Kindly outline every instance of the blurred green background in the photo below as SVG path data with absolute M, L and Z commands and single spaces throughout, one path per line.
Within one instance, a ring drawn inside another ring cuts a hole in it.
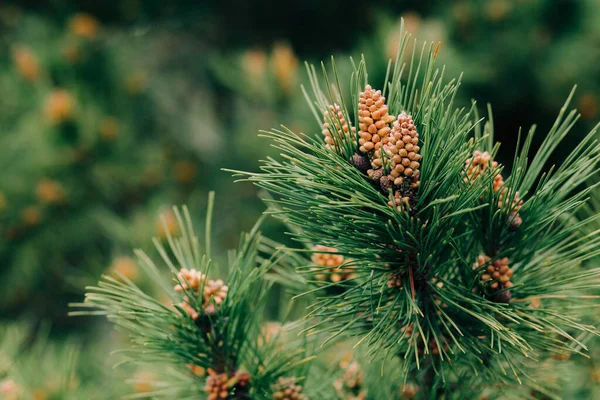
M 284 124 L 294 130 L 319 134 L 319 129 L 299 89 L 306 80 L 303 61 L 318 62 L 335 55 L 343 75 L 348 75 L 348 57 L 366 56 L 371 84 L 378 86 L 383 82 L 388 59 L 395 55 L 401 16 L 407 29 L 421 40 L 442 41 L 438 58 L 450 78 L 464 71 L 461 104 L 468 107 L 475 98 L 483 115 L 487 102 L 493 105 L 497 139 L 502 142 L 499 158 L 510 165 L 520 129 L 537 123 L 540 143 L 574 83 L 579 86 L 573 101 L 583 116 L 571 138 L 555 155 L 556 163 L 600 117 L 600 3 L 596 0 L 380 1 L 375 4 L 356 1 L 219 1 L 213 2 L 124 0 L 116 2 L 50 0 L 0 2 L 0 331 L 0 398 L 113 398 L 123 392 L 116 379 L 98 379 L 103 364 L 112 364 L 102 353 L 114 338 L 97 343 L 107 328 L 92 319 L 67 318 L 68 302 L 80 301 L 85 286 L 96 282 L 100 274 L 118 271 L 144 286 L 130 248 L 150 249 L 152 236 L 165 236 L 158 216 L 165 215 L 168 229 L 176 229 L 169 206 L 186 203 L 197 218 L 203 216 L 208 190 L 217 190 L 215 234 L 217 249 L 235 247 L 240 231 L 249 229 L 264 209 L 254 187 L 246 183 L 239 184 L 223 169 L 258 170 L 258 160 L 276 153 L 257 132 Z M 582 396 L 591 396 L 600 372 L 589 360 L 575 363 L 583 371 L 573 384 Z M 41 357 L 51 365 L 33 381 L 24 378 Z M 285 241 L 282 227 L 268 221 L 263 230 L 274 239 Z M 144 391 L 143 384 L 132 382 L 128 390 Z M 95 390 L 105 381 L 116 382 L 101 392 Z M 65 365 L 65 371 L 52 369 L 54 363 Z

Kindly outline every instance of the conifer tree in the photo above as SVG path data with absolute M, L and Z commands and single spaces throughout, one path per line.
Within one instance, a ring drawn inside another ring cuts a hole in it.
M 587 200 L 597 186 L 583 186 L 597 174 L 600 151 L 593 129 L 567 156 L 560 167 L 546 165 L 551 153 L 561 150 L 579 116 L 568 108 L 572 93 L 534 157 L 529 155 L 535 128 L 522 137 L 511 166 L 504 166 L 495 158 L 498 151 L 491 109 L 486 120 L 478 115 L 475 103 L 467 109 L 454 105 L 461 78 L 448 79 L 435 63 L 440 44 L 424 44 L 420 48 L 403 32 L 395 61 L 390 62 L 385 82 L 370 82 L 365 59 L 352 61 L 353 73 L 349 82 L 343 82 L 333 60 L 320 76 L 314 66 L 307 65 L 311 88 L 304 91 L 317 123 L 313 134 L 296 133 L 284 127 L 263 133 L 282 156 L 263 160 L 260 173 L 234 171 L 269 192 L 267 213 L 283 220 L 298 246 L 292 250 L 259 235 L 257 228 L 242 237 L 239 251 L 231 253 L 221 281 L 210 256 L 210 222 L 207 226 L 202 252 L 186 209 L 174 213 L 180 236 L 164 235 L 169 248 L 158 239 L 154 241 L 163 261 L 158 266 L 143 252 L 136 253 L 143 268 L 161 290 L 153 297 L 123 276 L 105 277 L 97 287 L 88 288 L 82 314 L 102 314 L 130 335 L 131 346 L 125 353 L 131 361 L 149 364 L 163 373 L 147 397 L 226 399 L 381 399 L 385 398 L 424 399 L 535 398 L 559 398 L 560 379 L 552 368 L 572 354 L 586 356 L 591 339 L 599 334 L 592 307 L 597 303 L 600 272 L 591 262 L 600 252 L 597 212 L 585 213 Z M 294 295 L 294 311 L 303 314 L 308 322 L 294 323 L 274 336 L 264 323 L 265 307 L 273 281 L 285 285 Z
M 581 310 L 594 305 L 600 270 L 580 265 L 599 253 L 599 232 L 582 229 L 595 223 L 597 214 L 579 221 L 576 216 L 595 186 L 582 189 L 581 185 L 597 173 L 600 147 L 594 139 L 596 129 L 588 134 L 558 168 L 545 165 L 552 152 L 561 148 L 578 117 L 576 110 L 568 111 L 570 96 L 534 158 L 529 153 L 535 127 L 523 136 L 510 169 L 493 160 L 500 144 L 494 142 L 492 114 L 484 124 L 477 114 L 475 105 L 470 109 L 456 108 L 453 102 L 460 85 L 460 78 L 447 80 L 443 70 L 434 66 L 439 46 L 425 44 L 420 49 L 403 33 L 395 62 L 390 64 L 385 83 L 369 82 L 365 59 L 353 64 L 355 69 L 348 87 L 341 82 L 334 61 L 320 78 L 314 66 L 308 66 L 312 96 L 305 92 L 324 135 L 296 133 L 284 127 L 264 133 L 281 153 L 281 158 L 264 160 L 261 173 L 245 173 L 249 180 L 272 193 L 272 212 L 293 227 L 292 236 L 305 247 L 345 262 L 321 263 L 322 255 L 299 269 L 318 285 L 310 312 L 316 332 L 329 332 L 331 340 L 356 335 L 356 345 L 367 349 L 370 360 L 400 359 L 401 378 L 394 368 L 394 378 L 417 383 L 422 398 L 473 398 L 473 385 L 508 385 L 515 382 L 531 385 L 533 391 L 552 397 L 552 391 L 531 377 L 536 362 L 547 357 L 586 352 L 585 337 L 597 335 L 596 321 L 582 320 Z M 340 272 L 351 265 L 353 274 L 341 281 Z M 383 376 L 391 371 L 383 366 Z
M 264 277 L 274 264 L 286 265 L 286 253 L 273 248 L 271 242 L 263 240 L 256 225 L 250 233 L 242 235 L 238 250 L 229 252 L 223 279 L 217 279 L 219 269 L 210 256 L 210 239 L 212 203 L 210 199 L 205 232 L 205 243 L 203 249 L 195 235 L 188 209 L 174 209 L 180 235 L 176 237 L 167 232 L 166 245 L 158 239 L 154 241 L 162 262 L 156 265 L 150 257 L 138 249 L 136 253 L 142 268 L 159 289 L 157 294 L 146 293 L 121 274 L 116 277 L 105 276 L 97 287 L 88 288 L 85 302 L 74 306 L 98 311 L 74 311 L 73 315 L 102 314 L 129 335 L 132 346 L 125 353 L 127 361 L 146 364 L 158 375 L 151 384 L 151 389 L 140 395 L 155 398 L 257 399 L 302 400 L 318 387 L 319 382 L 313 382 L 313 388 L 306 388 L 311 358 L 308 353 L 309 343 L 304 339 L 288 335 L 280 323 L 264 321 L 264 310 L 272 284 Z

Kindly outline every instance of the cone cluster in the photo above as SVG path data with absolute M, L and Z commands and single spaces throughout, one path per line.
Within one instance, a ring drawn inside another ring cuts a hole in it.
M 391 207 L 395 207 L 399 212 L 401 212 L 406 209 L 410 206 L 410 197 L 408 196 L 402 195 L 401 191 L 396 191 L 394 194 L 394 198 L 388 201 L 388 205 Z
M 323 133 L 327 148 L 338 153 L 340 152 L 340 142 L 343 138 L 347 138 L 351 140 L 351 132 L 355 134 L 355 128 L 349 126 L 338 103 L 330 106 L 328 108 L 324 113 L 323 126 L 322 134 Z M 329 123 L 333 121 L 333 125 Z
M 117 273 L 123 276 L 128 279 L 132 280 L 136 280 L 139 275 L 139 269 L 137 263 L 130 257 L 122 256 L 124 257 L 116 257 L 112 262 L 109 268 L 109 271 L 114 274 L 117 279 L 118 277 Z
M 207 399 L 210 400 L 227 399 L 229 395 L 230 388 L 229 387 L 229 379 L 226 373 L 222 373 L 218 374 L 213 369 L 208 369 L 209 374 L 206 379 L 204 390 L 208 395 Z
M 57 204 L 61 203 L 64 199 L 65 195 L 65 191 L 62 185 L 58 182 L 54 180 L 48 179 L 42 179 L 38 184 L 36 189 L 39 200 L 43 203 L 50 204 Z
M 523 203 L 518 192 L 515 192 L 511 203 L 509 206 L 510 212 L 509 220 L 512 228 L 519 228 L 523 221 L 519 213 Z M 509 189 L 505 187 L 501 189 L 498 201 L 498 208 L 502 208 L 505 204 L 506 200 L 505 200 L 508 190 Z
M 74 99 L 66 90 L 60 89 L 56 89 L 50 93 L 46 100 L 45 109 L 45 114 L 48 121 L 53 124 L 60 124 L 70 119 L 74 113 L 75 103 Z
M 391 289 L 400 289 L 403 285 L 403 277 L 401 274 L 393 273 L 389 275 L 389 278 L 387 283 L 387 287 Z
M 339 254 L 330 254 L 335 253 L 339 252 L 335 248 L 319 245 L 318 245 L 313 248 L 312 262 L 316 265 L 323 267 L 327 267 L 326 269 L 320 268 L 316 269 L 315 277 L 322 281 L 328 281 L 336 283 L 346 280 L 351 279 L 355 276 L 354 268 L 350 266 L 340 267 L 345 263 L 345 258 Z
M 273 400 L 306 400 L 306 396 L 301 393 L 303 388 L 301 385 L 296 384 L 297 379 L 293 377 L 283 378 L 285 377 L 280 377 L 277 383 L 275 392 L 273 394 Z
M 70 24 L 70 29 L 73 35 L 84 38 L 89 39 L 93 39 L 97 36 L 100 29 L 100 24 L 97 19 L 90 15 L 81 13 L 76 15 L 71 19 Z
M 198 296 L 199 289 L 202 288 L 203 292 L 202 301 L 202 310 L 206 315 L 211 315 L 216 312 L 216 308 L 222 304 L 226 297 L 228 292 L 228 288 L 222 280 L 211 280 L 204 274 L 194 269 L 182 268 L 177 275 L 177 280 L 179 283 L 174 286 L 174 290 L 180 293 L 186 291 L 192 291 L 194 296 Z M 199 317 L 199 312 L 186 300 L 178 305 L 194 320 Z
M 404 400 L 411 400 L 415 398 L 419 390 L 419 387 L 413 384 L 406 384 L 401 391 L 401 398 Z
M 476 150 L 473 155 L 473 156 L 466 160 L 466 170 L 464 179 L 465 183 L 472 182 L 480 176 L 482 176 L 490 169 L 494 169 L 498 167 L 498 162 L 494 161 L 491 154 L 487 152 L 483 152 Z
M 341 398 L 349 400 L 362 400 L 366 399 L 366 392 L 362 390 L 364 375 L 360 368 L 359 364 L 355 361 L 349 362 L 340 363 L 342 367 L 345 368 L 342 377 L 334 381 L 334 385 Z
M 37 57 L 28 47 L 19 46 L 14 48 L 12 56 L 13 56 L 13 61 L 19 72 L 25 79 L 31 82 L 36 81 L 40 74 L 40 65 Z
M 388 114 L 388 108 L 385 102 L 385 97 L 383 97 L 380 90 L 374 91 L 370 85 L 367 85 L 364 91 L 359 93 L 359 103 L 358 107 L 359 123 L 359 150 L 363 153 L 370 153 L 381 148 L 382 143 L 382 139 L 389 136 L 391 130 L 389 126 L 396 118 Z
M 156 221 L 156 230 L 161 239 L 166 240 L 170 234 L 170 236 L 176 236 L 179 232 L 179 226 L 175 214 L 171 211 L 165 211 Z
M 402 211 L 408 209 L 414 201 L 414 195 L 420 184 L 419 178 L 420 172 L 419 135 L 412 117 L 404 111 L 396 117 L 389 114 L 385 99 L 380 90 L 376 91 L 368 84 L 359 97 L 358 111 L 359 123 L 359 152 L 353 155 L 352 164 L 372 179 L 382 193 L 387 195 L 391 190 L 394 194 L 388 205 Z
M 479 177 L 485 175 L 488 170 L 497 168 L 499 164 L 492 157 L 488 152 L 483 152 L 476 150 L 471 158 L 466 160 L 466 169 L 463 180 L 467 183 L 471 183 Z M 509 206 L 510 210 L 509 222 L 511 228 L 515 229 L 519 228 L 522 223 L 522 218 L 518 213 L 523 203 L 518 192 L 515 192 L 512 201 Z M 508 188 L 504 187 L 504 180 L 500 173 L 494 177 L 492 188 L 494 193 L 500 192 L 497 205 L 498 209 L 505 207 L 505 203 L 507 203 L 506 196 L 508 192 Z
M 403 111 L 394 123 L 393 128 L 390 135 L 382 140 L 383 146 L 381 149 L 375 151 L 372 163 L 373 168 L 383 168 L 382 149 L 389 161 L 390 172 L 387 178 L 393 185 L 398 186 L 404 185 L 405 181 L 410 182 L 410 189 L 417 189 L 420 183 L 418 179 L 420 174 L 420 165 L 419 161 L 421 157 L 419 153 L 419 136 L 416 130 L 412 117 Z
M 477 262 L 473 265 L 473 269 L 478 269 L 483 266 L 488 265 L 485 270 L 480 279 L 486 286 L 493 290 L 510 289 L 513 285 L 511 278 L 513 274 L 513 270 L 509 266 L 509 261 L 507 257 L 496 260 L 490 264 L 491 258 L 485 255 L 478 256 Z
M 225 285 L 223 281 L 219 279 L 220 280 L 208 280 L 204 287 L 203 300 L 203 307 L 206 314 L 211 315 L 215 313 L 217 307 L 218 307 L 222 304 L 226 297 L 228 292 L 228 286 Z

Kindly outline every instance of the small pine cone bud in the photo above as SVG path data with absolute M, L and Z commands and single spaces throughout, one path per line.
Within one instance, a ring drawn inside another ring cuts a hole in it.
M 190 290 L 197 291 L 202 284 L 206 281 L 206 275 L 195 269 L 181 268 L 176 277 L 176 282 L 180 282 L 173 287 L 176 292 L 182 292 L 186 290 Z
M 237 386 L 246 387 L 250 382 L 251 378 L 250 374 L 244 371 L 236 373 Z
M 80 13 L 72 17 L 70 21 L 70 27 L 71 33 L 76 36 L 88 39 L 94 39 L 97 35 L 100 28 L 100 24 L 97 19 L 92 16 L 88 14 Z
M 272 50 L 270 64 L 272 72 L 276 79 L 282 92 L 287 95 L 292 91 L 298 75 L 298 59 L 294 51 L 289 44 L 283 42 L 279 42 L 274 45 Z
M 187 300 L 180 303 L 179 302 L 179 306 L 191 319 L 195 320 L 194 321 L 198 319 L 200 315 L 198 311 L 193 306 L 189 304 Z
M 493 292 L 505 289 L 510 289 L 513 285 L 511 278 L 513 274 L 513 270 L 509 266 L 507 257 L 495 260 L 490 265 L 491 258 L 488 256 L 479 256 L 476 263 L 473 265 L 473 269 L 479 269 L 485 266 L 485 269 L 480 278 L 482 283 Z M 508 295 L 502 295 L 505 299 Z
M 389 139 L 383 147 L 383 151 L 385 151 L 387 158 L 391 160 L 390 165 L 390 172 L 388 177 L 396 186 L 400 186 L 406 181 L 410 182 L 411 189 L 417 189 L 420 184 L 419 178 L 420 174 L 420 158 L 419 135 L 416 130 L 412 116 L 402 112 L 394 123 Z
M 398 289 L 402 288 L 403 284 L 403 276 L 400 274 L 396 274 L 394 273 L 389 275 L 389 278 L 387 283 L 387 287 L 391 289 Z
M 429 343 L 429 350 L 432 355 L 439 355 L 440 353 L 440 349 L 438 345 L 438 343 L 435 339 L 431 339 Z M 444 337 L 441 337 L 440 339 L 442 346 L 443 350 L 447 351 L 449 348 L 447 341 Z
M 50 93 L 46 100 L 45 107 L 45 114 L 48 121 L 53 124 L 60 124 L 68 120 L 73 116 L 75 107 L 75 102 L 72 96 L 66 90 L 56 89 Z
M 363 374 L 358 363 L 353 360 L 348 366 L 344 372 L 343 378 L 345 387 L 354 391 L 354 390 L 359 389 L 362 384 L 363 380 Z
M 499 174 L 494 177 L 493 186 L 493 192 L 495 193 L 499 191 L 503 186 L 504 185 L 504 181 L 503 177 Z
M 389 190 L 393 188 L 393 182 L 386 176 L 382 176 L 379 181 L 381 190 L 383 193 L 387 195 L 389 192 Z
M 165 212 L 157 218 L 156 223 L 156 230 L 161 239 L 166 240 L 170 236 L 176 236 L 179 232 L 179 227 L 176 216 L 171 210 Z
M 226 297 L 228 292 L 228 286 L 224 285 L 224 281 L 220 280 L 208 280 L 204 287 L 203 296 L 203 304 L 204 312 L 208 315 L 213 315 L 216 311 L 216 307 L 218 307 L 222 304 Z
M 130 257 L 116 257 L 112 262 L 108 269 L 115 279 L 119 279 L 119 274 L 130 280 L 134 281 L 138 278 L 139 274 L 139 269 L 138 265 L 135 260 Z
M 517 212 L 516 216 L 515 214 L 511 214 L 509 221 L 510 221 L 509 230 L 514 232 L 514 231 L 518 230 L 521 225 L 523 221 L 520 215 Z
M 324 111 L 323 129 L 322 131 L 327 148 L 338 153 L 341 153 L 341 144 L 345 141 L 352 141 L 352 137 L 356 130 L 353 126 L 350 128 L 339 105 L 336 104 L 328 106 L 328 110 Z M 329 123 L 333 121 L 333 125 Z
M 355 153 L 352 157 L 352 164 L 361 172 L 365 174 L 367 174 L 367 172 L 371 167 L 369 160 L 366 156 L 361 154 Z
M 402 196 L 401 192 L 397 190 L 394 194 L 393 202 L 392 200 L 388 201 L 388 205 L 391 207 L 395 207 L 399 213 L 409 208 L 410 197 L 406 196 Z
M 371 153 L 381 148 L 384 138 L 388 137 L 391 131 L 389 124 L 395 120 L 395 117 L 389 115 L 387 105 L 385 105 L 385 97 L 383 97 L 380 90 L 375 91 L 367 84 L 364 91 L 360 93 L 359 98 L 358 110 L 359 122 L 359 150 L 363 153 Z
M 65 191 L 63 187 L 59 182 L 49 179 L 42 179 L 37 186 L 37 195 L 40 201 L 40 202 L 48 204 L 58 204 L 63 202 L 65 198 Z
M 18 46 L 13 49 L 12 55 L 13 61 L 19 72 L 25 79 L 31 82 L 36 81 L 40 74 L 40 66 L 39 61 L 37 57 L 28 47 Z
M 412 324 L 408 324 L 408 325 L 403 326 L 401 330 L 406 338 L 410 338 L 413 334 L 413 328 Z
M 204 390 L 208 395 L 207 399 L 210 400 L 226 399 L 229 395 L 229 391 L 228 383 L 229 379 L 227 374 L 223 373 L 217 374 L 213 369 L 208 369 L 209 374 L 206 379 Z
M 467 159 L 465 163 L 466 170 L 464 173 L 465 176 L 463 180 L 467 183 L 473 182 L 476 179 L 486 173 L 487 170 L 491 168 L 493 169 L 498 167 L 498 163 L 494 161 L 491 155 L 487 152 L 483 152 L 476 150 L 471 158 Z
M 197 365 L 196 365 L 189 363 L 190 364 L 186 364 L 186 366 L 194 375 L 199 376 L 203 376 L 206 374 L 206 370 L 204 367 Z
M 401 396 L 403 400 L 413 400 L 416 396 L 419 390 L 419 387 L 413 384 L 406 384 L 403 388 L 401 392 Z
M 297 380 L 295 377 L 283 378 L 285 377 L 280 377 L 274 389 L 273 398 L 275 400 L 306 400 L 306 396 L 301 393 L 303 388 L 301 385 L 297 385 Z
M 354 268 L 351 266 L 347 266 L 341 267 L 346 260 L 342 255 L 331 253 L 337 253 L 338 249 L 320 245 L 318 245 L 313 248 L 312 262 L 317 266 L 327 268 L 314 268 L 316 278 L 322 281 L 328 281 L 336 283 L 354 278 Z
M 502 188 L 498 200 L 498 209 L 509 208 L 510 213 L 509 217 L 510 229 L 514 230 L 518 229 L 522 223 L 522 219 L 519 214 L 519 210 L 522 208 L 523 203 L 518 192 L 515 192 L 511 203 L 509 205 L 506 200 L 506 196 L 509 188 Z

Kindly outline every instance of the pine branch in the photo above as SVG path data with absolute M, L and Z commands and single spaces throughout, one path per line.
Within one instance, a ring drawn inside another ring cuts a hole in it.
M 166 379 L 161 388 L 131 397 L 161 397 L 196 398 L 203 394 L 209 399 L 224 398 L 236 399 L 257 398 L 271 398 L 275 392 L 300 381 L 307 371 L 305 365 L 311 360 L 307 355 L 307 343 L 298 343 L 298 339 L 282 341 L 282 330 L 264 331 L 265 326 L 261 327 L 270 284 L 264 277 L 285 255 L 276 249 L 270 254 L 260 252 L 265 246 L 256 226 L 250 233 L 243 235 L 238 251 L 230 253 L 228 274 L 225 282 L 208 278 L 214 269 L 206 251 L 201 249 L 194 232 L 189 213 L 184 206 L 182 212 L 174 208 L 180 234 L 177 238 L 167 234 L 168 249 L 161 241 L 155 239 L 156 247 L 175 284 L 171 287 L 162 274 L 163 266 L 158 266 L 142 251 L 136 251 L 141 266 L 163 294 L 158 297 L 145 292 L 121 274 L 116 278 L 104 277 L 97 286 L 87 288 L 85 303 L 72 305 L 83 311 L 73 311 L 71 315 L 106 315 L 109 320 L 128 334 L 132 346 L 123 353 L 131 362 L 166 366 L 165 370 L 175 372 L 162 378 Z M 209 202 L 206 234 L 210 236 L 210 213 L 214 196 L 210 195 Z M 205 372 L 199 376 L 193 372 L 199 369 Z M 205 239 L 206 245 L 210 246 L 210 239 Z
M 578 222 L 576 217 L 592 189 L 579 186 L 597 174 L 600 147 L 593 139 L 596 130 L 590 132 L 560 167 L 543 172 L 550 155 L 567 135 L 578 117 L 564 106 L 536 156 L 527 161 L 534 130 L 530 131 L 514 160 L 511 174 L 503 176 L 504 168 L 493 159 L 500 145 L 493 142 L 493 119 L 486 122 L 482 131 L 474 104 L 470 110 L 455 108 L 454 101 L 461 79 L 445 81 L 444 70 L 434 67 L 437 48 L 425 44 L 419 52 L 409 52 L 409 36 L 403 33 L 390 81 L 382 83 L 383 93 L 370 87 L 364 59 L 355 65 L 347 92 L 332 62 L 333 83 L 324 66 L 322 86 L 314 67 L 307 66 L 313 94 L 309 102 L 320 125 L 319 110 L 324 114 L 323 136 L 295 133 L 285 127 L 262 133 L 282 155 L 279 159 L 263 159 L 260 173 L 231 171 L 271 193 L 271 213 L 293 227 L 292 236 L 300 243 L 298 252 L 313 248 L 313 260 L 296 268 L 311 286 L 306 292 L 317 297 L 307 312 L 314 322 L 309 331 L 317 333 L 330 332 L 330 340 L 358 336 L 357 345 L 365 344 L 372 359 L 400 356 L 405 376 L 423 368 L 435 371 L 431 391 L 441 387 L 439 381 L 458 364 L 487 374 L 493 383 L 512 375 L 518 383 L 528 376 L 523 362 L 553 353 L 572 352 L 571 344 L 586 347 L 576 339 L 577 331 L 597 335 L 595 327 L 580 321 L 580 308 L 593 306 L 600 275 L 597 269 L 582 269 L 580 264 L 596 256 L 600 247 L 597 230 L 581 235 L 596 217 Z M 318 255 L 340 255 L 345 261 L 334 268 L 314 261 Z M 329 278 L 352 266 L 352 278 L 332 283 Z M 557 297 L 563 301 L 542 300 L 542 307 L 532 300 Z M 350 121 L 349 129 L 338 129 Z

